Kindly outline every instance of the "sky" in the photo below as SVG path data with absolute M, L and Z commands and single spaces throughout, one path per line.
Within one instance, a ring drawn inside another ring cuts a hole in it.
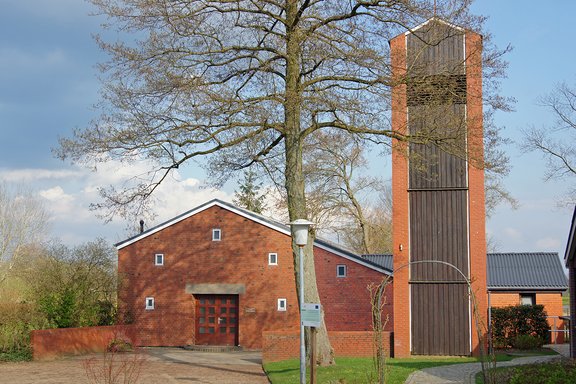
M 103 237 L 113 243 L 127 238 L 126 223 L 119 220 L 106 224 L 88 206 L 98 200 L 97 188 L 121 182 L 126 176 L 144 171 L 145 164 L 139 169 L 128 169 L 117 164 L 103 165 L 94 172 L 61 161 L 53 156 L 52 149 L 58 146 L 58 137 L 70 137 L 74 129 L 86 127 L 99 113 L 95 105 L 98 101 L 100 85 L 96 65 L 106 60 L 105 54 L 99 50 L 92 36 L 101 31 L 102 18 L 90 15 L 91 6 L 82 0 L 0 0 L 0 181 L 28 188 L 45 202 L 51 216 L 51 234 L 66 243 L 75 244 Z M 502 135 L 516 142 L 522 139 L 521 130 L 532 126 L 543 126 L 552 122 L 553 116 L 537 103 L 537 99 L 562 81 L 574 84 L 576 80 L 573 17 L 576 12 L 576 2 L 555 0 L 542 7 L 542 2 L 533 0 L 479 0 L 472 6 L 475 12 L 489 17 L 485 28 L 493 34 L 494 41 L 501 49 L 511 43 L 514 49 L 506 56 L 509 66 L 506 79 L 502 80 L 502 94 L 516 99 L 515 111 L 495 115 L 496 124 L 502 128 Z M 564 254 L 573 207 L 558 205 L 567 188 L 567 180 L 544 181 L 544 161 L 538 153 L 524 154 L 515 143 L 505 147 L 511 159 L 512 171 L 503 183 L 519 203 L 517 210 L 501 205 L 487 222 L 486 232 L 499 252 L 528 252 L 543 251 Z M 204 172 L 196 167 L 190 167 L 175 176 L 158 192 L 157 219 L 150 226 L 175 216 L 213 198 L 231 201 L 236 185 L 227 185 L 221 190 L 206 189 Z M 389 159 L 382 159 L 382 165 L 375 174 L 390 178 Z

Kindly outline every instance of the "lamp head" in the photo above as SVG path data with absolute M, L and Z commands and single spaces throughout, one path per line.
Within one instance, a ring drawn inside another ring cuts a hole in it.
M 313 225 L 314 223 L 304 219 L 298 219 L 290 223 L 292 230 L 294 238 L 295 243 L 299 246 L 304 246 L 307 244 L 308 236 L 308 232 L 310 225 Z

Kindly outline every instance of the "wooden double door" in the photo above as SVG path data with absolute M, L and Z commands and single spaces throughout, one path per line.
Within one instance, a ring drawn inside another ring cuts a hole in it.
M 238 345 L 238 310 L 239 306 L 238 299 L 238 295 L 195 295 L 196 301 L 196 317 L 195 322 L 196 328 L 196 345 L 219 345 L 234 346 Z

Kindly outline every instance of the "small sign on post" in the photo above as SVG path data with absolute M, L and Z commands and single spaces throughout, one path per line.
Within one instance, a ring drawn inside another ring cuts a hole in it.
M 302 309 L 302 315 L 301 322 L 302 320 L 302 325 L 310 327 L 320 327 L 321 323 L 321 305 L 313 303 L 304 303 Z

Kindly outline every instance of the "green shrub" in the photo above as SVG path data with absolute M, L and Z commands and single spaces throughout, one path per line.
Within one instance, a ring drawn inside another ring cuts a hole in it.
M 529 335 L 518 335 L 514 341 L 512 346 L 517 349 L 524 350 L 534 349 L 542 347 L 544 344 L 544 340 L 540 337 Z
M 47 324 L 46 319 L 36 310 L 34 305 L 26 303 L 5 302 L 0 304 L 0 361 L 12 361 L 27 360 L 31 359 L 30 332 L 35 329 L 41 329 Z
M 494 346 L 502 348 L 507 348 L 515 346 L 518 336 L 526 335 L 541 339 L 543 342 L 549 339 L 549 326 L 546 320 L 546 313 L 542 305 L 519 305 L 500 308 L 491 308 L 492 331 L 492 335 Z
M 509 383 L 512 384 L 570 384 L 576 382 L 576 365 L 572 362 L 563 362 L 561 363 L 553 363 L 537 364 L 519 367 L 514 368 Z

